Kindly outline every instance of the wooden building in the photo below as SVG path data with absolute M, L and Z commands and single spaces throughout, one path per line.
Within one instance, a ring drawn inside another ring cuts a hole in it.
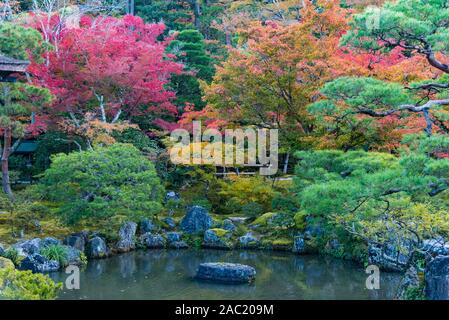
M 15 82 L 17 79 L 17 75 L 26 74 L 26 70 L 30 62 L 26 60 L 20 60 L 5 56 L 0 53 L 0 82 Z M 32 155 L 35 151 L 37 147 L 37 143 L 33 140 L 22 140 L 18 146 L 13 150 L 11 154 L 23 156 L 28 164 L 31 164 L 32 159 Z M 25 181 L 19 181 L 19 183 L 31 183 L 31 175 L 23 180 Z
M 22 74 L 26 73 L 26 70 L 30 62 L 26 60 L 20 60 L 5 56 L 0 53 L 0 82 L 12 82 L 16 81 L 16 77 L 14 77 L 14 74 Z

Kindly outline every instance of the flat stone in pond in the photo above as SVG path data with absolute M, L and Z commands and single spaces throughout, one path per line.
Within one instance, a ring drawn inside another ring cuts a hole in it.
M 252 267 L 247 265 L 231 263 L 203 263 L 199 265 L 196 275 L 196 278 L 204 280 L 208 280 L 212 281 L 228 283 L 249 283 L 255 280 L 256 270 Z

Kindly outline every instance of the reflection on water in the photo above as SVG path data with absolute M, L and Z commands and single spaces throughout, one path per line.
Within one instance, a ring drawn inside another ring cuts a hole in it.
M 400 279 L 400 274 L 381 273 L 381 290 L 366 290 L 365 283 L 367 275 L 362 267 L 350 262 L 317 256 L 299 256 L 288 253 L 252 251 L 184 250 L 179 251 L 169 250 L 151 250 L 149 251 L 138 251 L 113 257 L 108 259 L 90 261 L 86 269 L 81 272 L 80 290 L 64 290 L 60 295 L 60 299 L 214 299 L 391 299 Z M 198 281 L 193 278 L 198 265 L 203 262 L 218 262 L 216 261 L 248 264 L 256 268 L 257 274 L 255 283 L 251 285 L 229 285 Z M 64 282 L 67 276 L 64 272 L 52 274 L 53 279 Z

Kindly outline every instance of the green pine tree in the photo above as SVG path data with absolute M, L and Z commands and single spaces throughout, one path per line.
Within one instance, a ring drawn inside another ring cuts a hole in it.
M 202 98 L 202 94 L 199 79 L 207 82 L 211 81 L 214 74 L 214 69 L 211 58 L 206 51 L 203 37 L 199 31 L 192 29 L 180 31 L 177 37 L 170 45 L 169 50 L 177 56 L 180 62 L 185 63 L 187 73 L 181 75 L 177 75 L 172 78 L 172 85 L 177 94 L 176 104 L 182 108 L 187 103 L 191 103 L 195 105 L 195 109 L 200 110 L 206 105 Z

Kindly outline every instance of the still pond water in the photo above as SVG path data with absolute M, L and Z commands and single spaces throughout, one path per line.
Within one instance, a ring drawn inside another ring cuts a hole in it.
M 213 299 L 375 299 L 392 299 L 401 275 L 393 273 L 381 273 L 381 290 L 367 290 L 365 286 L 366 276 L 364 268 L 351 262 L 317 256 L 299 256 L 288 253 L 252 251 L 185 250 L 176 251 L 164 250 L 148 250 L 119 255 L 107 259 L 90 261 L 87 267 L 81 273 L 79 290 L 64 290 L 60 295 L 59 299 L 198 299 L 202 300 Z M 255 267 L 257 274 L 255 284 L 231 285 L 204 282 L 193 279 L 198 265 L 203 262 L 229 262 L 246 264 Z M 53 279 L 64 282 L 67 276 L 64 272 L 51 274 Z

